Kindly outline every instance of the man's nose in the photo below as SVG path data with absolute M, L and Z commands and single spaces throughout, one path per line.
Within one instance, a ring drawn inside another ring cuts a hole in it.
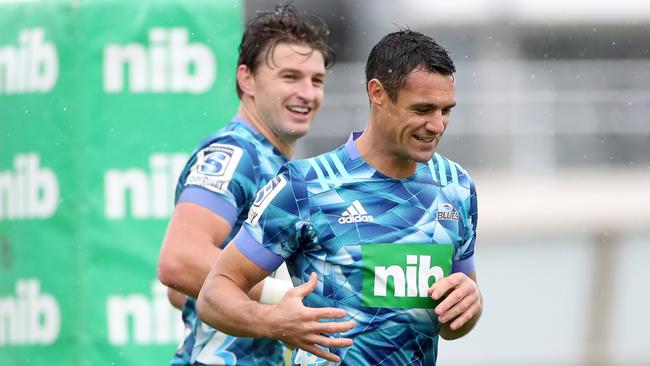
M 443 133 L 446 127 L 446 123 L 447 117 L 442 114 L 442 112 L 438 111 L 430 116 L 427 121 L 424 128 L 428 131 L 439 135 Z
M 311 102 L 315 100 L 319 92 L 317 87 L 313 85 L 312 81 L 308 79 L 304 79 L 300 84 L 298 88 L 297 96 L 306 101 Z

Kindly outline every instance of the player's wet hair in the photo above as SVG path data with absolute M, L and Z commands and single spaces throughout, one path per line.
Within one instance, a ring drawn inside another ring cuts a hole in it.
M 266 12 L 258 14 L 251 22 L 247 24 L 239 47 L 239 54 L 238 65 L 246 65 L 254 73 L 262 61 L 270 65 L 271 57 L 276 46 L 281 43 L 299 44 L 307 46 L 312 49 L 307 55 L 315 51 L 322 52 L 326 68 L 333 66 L 335 59 L 333 51 L 326 42 L 326 37 L 330 34 L 327 26 L 320 18 L 303 14 L 292 5 L 287 5 L 277 5 L 274 12 Z M 237 92 L 240 99 L 243 93 L 237 83 Z
M 396 102 L 399 89 L 403 87 L 409 74 L 414 71 L 423 70 L 444 75 L 453 75 L 456 70 L 453 62 L 449 56 L 447 51 L 432 38 L 419 32 L 405 29 L 400 30 L 386 35 L 374 46 L 369 55 L 366 65 L 366 84 L 373 79 L 379 80 L 383 86 L 392 102 Z

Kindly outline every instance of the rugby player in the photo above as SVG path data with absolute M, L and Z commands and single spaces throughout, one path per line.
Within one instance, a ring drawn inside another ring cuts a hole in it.
M 461 166 L 435 151 L 448 125 L 452 109 L 456 105 L 454 74 L 455 67 L 446 50 L 425 34 L 409 30 L 401 30 L 385 36 L 371 51 L 366 66 L 367 91 L 370 101 L 370 118 L 364 131 L 353 133 L 347 143 L 331 152 L 309 159 L 290 162 L 260 191 L 245 223 L 216 263 L 202 289 L 198 300 L 201 318 L 227 333 L 239 336 L 275 338 L 295 347 L 292 360 L 295 364 L 394 365 L 435 365 L 439 337 L 454 339 L 469 333 L 482 312 L 482 300 L 476 280 L 474 260 L 477 220 L 477 199 L 474 182 Z M 276 305 L 261 304 L 247 297 L 245 293 L 285 261 L 295 286 Z
M 277 7 L 274 12 L 260 14 L 246 26 L 239 49 L 236 87 L 240 102 L 237 114 L 228 125 L 209 137 L 195 149 L 179 178 L 176 191 L 176 204 L 163 241 L 158 264 L 159 280 L 168 287 L 170 301 L 177 306 L 183 306 L 183 319 L 187 328 L 187 336 L 171 361 L 173 365 L 279 365 L 283 363 L 282 346 L 279 341 L 263 338 L 246 338 L 232 337 L 204 324 L 197 320 L 196 298 L 203 283 L 213 264 L 245 220 L 259 190 L 266 182 L 277 174 L 279 169 L 293 153 L 296 140 L 308 133 L 311 122 L 321 106 L 326 71 L 333 63 L 333 53 L 323 38 L 328 32 L 325 25 L 316 19 L 307 17 L 290 5 Z M 266 302 L 276 302 L 291 286 L 290 282 L 260 278 L 259 283 L 247 292 L 252 298 Z

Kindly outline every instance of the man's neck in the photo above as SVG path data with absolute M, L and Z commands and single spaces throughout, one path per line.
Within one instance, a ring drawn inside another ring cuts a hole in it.
M 399 179 L 407 178 L 413 175 L 416 169 L 417 163 L 412 160 L 406 160 L 395 155 L 391 150 L 389 144 L 383 136 L 378 135 L 378 131 L 372 128 L 372 123 L 369 122 L 363 133 L 355 142 L 361 156 L 365 161 L 369 165 L 381 173 L 389 177 Z
M 257 112 L 253 105 L 252 101 L 241 100 L 238 109 L 237 114 L 251 125 L 255 130 L 261 134 L 276 148 L 286 157 L 289 158 L 292 156 L 295 146 L 295 142 L 289 142 L 284 140 L 265 123 L 263 121 L 261 117 Z

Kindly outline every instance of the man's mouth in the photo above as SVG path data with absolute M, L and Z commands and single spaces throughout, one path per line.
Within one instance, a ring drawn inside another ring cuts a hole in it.
M 305 115 L 309 113 L 311 109 L 309 107 L 301 106 L 286 106 L 288 107 L 286 108 L 295 113 L 304 114 L 306 114 Z
M 416 139 L 422 142 L 426 143 L 430 143 L 434 141 L 435 137 L 436 136 L 427 137 L 423 136 L 413 135 Z

